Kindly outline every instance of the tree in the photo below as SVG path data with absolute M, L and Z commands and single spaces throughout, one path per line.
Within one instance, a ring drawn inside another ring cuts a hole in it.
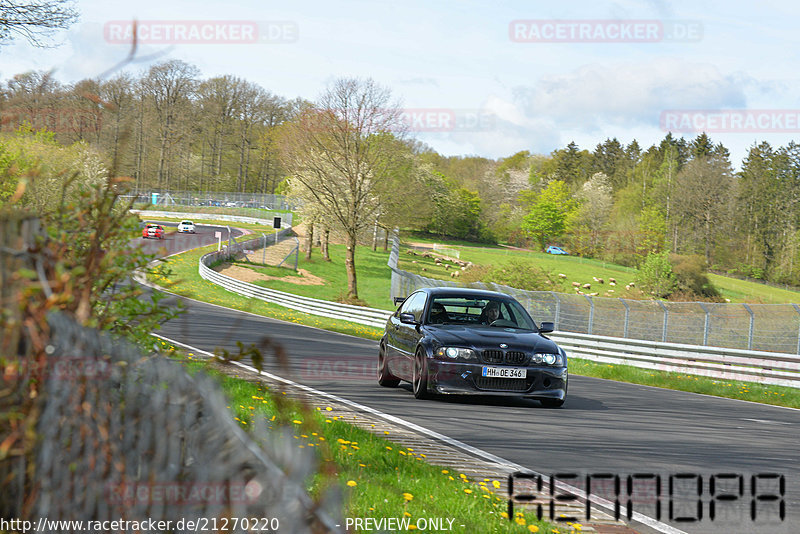
M 576 207 L 576 201 L 572 199 L 568 186 L 562 181 L 556 180 L 551 182 L 536 198 L 532 205 L 528 214 L 523 220 L 522 229 L 538 241 L 543 250 L 549 241 L 558 240 L 564 231 L 567 217 Z
M 716 236 L 725 230 L 730 220 L 731 201 L 735 192 L 735 183 L 729 162 L 718 157 L 709 157 L 700 155 L 691 160 L 676 177 L 675 188 L 675 215 L 684 229 L 685 234 L 698 236 L 702 244 L 702 251 L 707 263 L 712 264 L 712 251 Z M 690 242 L 686 248 L 694 249 Z
M 149 98 L 158 117 L 159 121 L 160 146 L 157 175 L 159 189 L 164 188 L 167 166 L 171 160 L 173 146 L 179 141 L 178 131 L 182 124 L 179 118 L 187 101 L 194 93 L 196 83 L 195 79 L 199 74 L 199 70 L 194 66 L 179 60 L 172 60 L 152 66 L 149 70 L 147 75 L 142 81 L 142 87 Z
M 677 288 L 677 280 L 667 252 L 661 253 L 649 253 L 645 260 L 637 273 L 636 280 L 642 290 L 651 294 L 657 298 L 663 298 L 668 296 Z
M 594 255 L 601 246 L 600 237 L 608 222 L 613 202 L 612 190 L 607 177 L 604 173 L 598 172 L 593 175 L 591 179 L 584 183 L 581 190 L 578 194 L 579 207 L 572 212 L 566 220 L 567 229 L 578 238 L 577 247 L 573 247 L 585 254 Z M 589 238 L 584 242 L 583 237 Z
M 78 14 L 71 6 L 72 0 L 28 0 L 24 3 L 11 0 L 0 0 L 0 44 L 10 42 L 17 36 L 23 37 L 30 43 L 38 47 L 45 47 L 43 39 L 53 34 L 55 30 L 66 29 L 78 20 Z
M 324 93 L 315 107 L 302 113 L 298 119 L 287 125 L 281 141 L 281 154 L 284 165 L 290 171 L 289 182 L 293 188 L 303 190 L 323 212 L 326 219 L 336 224 L 345 236 L 346 242 L 345 264 L 348 281 L 348 299 L 358 299 L 355 259 L 358 234 L 374 223 L 385 185 L 397 167 L 402 165 L 402 156 L 394 148 L 395 134 L 403 132 L 399 106 L 392 100 L 390 91 L 369 80 L 342 78 L 332 83 Z

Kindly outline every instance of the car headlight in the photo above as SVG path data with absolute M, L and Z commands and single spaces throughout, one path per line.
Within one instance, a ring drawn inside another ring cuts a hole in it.
M 555 366 L 559 366 L 563 365 L 563 359 L 560 354 L 544 353 L 535 353 L 530 361 L 534 364 L 539 364 Z
M 459 360 L 473 360 L 477 359 L 475 352 L 471 349 L 455 347 L 441 347 L 436 352 L 436 356 L 442 359 Z

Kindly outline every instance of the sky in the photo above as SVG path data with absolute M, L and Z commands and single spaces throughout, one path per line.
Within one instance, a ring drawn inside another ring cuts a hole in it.
M 140 43 L 136 61 L 124 68 L 137 75 L 159 61 L 179 58 L 200 68 L 202 78 L 230 74 L 252 81 L 279 96 L 315 100 L 336 77 L 371 78 L 389 89 L 405 111 L 410 134 L 445 155 L 475 155 L 499 159 L 523 150 L 546 155 L 572 141 L 592 151 L 598 143 L 614 136 L 626 145 L 635 138 L 644 148 L 660 141 L 668 132 L 691 139 L 703 130 L 730 150 L 733 165 L 738 168 L 751 145 L 765 140 L 780 146 L 800 137 L 800 31 L 800 4 L 792 2 L 654 1 L 508 1 L 499 6 L 477 1 L 298 0 L 294 2 L 194 0 L 116 2 L 101 0 L 76 0 L 80 22 L 48 39 L 53 48 L 36 48 L 21 40 L 0 48 L 0 80 L 28 70 L 51 70 L 62 83 L 99 76 L 122 60 L 130 51 L 130 20 L 139 20 Z

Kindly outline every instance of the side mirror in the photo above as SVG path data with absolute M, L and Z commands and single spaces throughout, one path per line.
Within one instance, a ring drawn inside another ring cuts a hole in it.
M 404 324 L 410 324 L 414 325 L 417 324 L 414 314 L 410 313 L 401 313 L 399 316 L 400 322 Z
M 539 333 L 549 333 L 554 331 L 554 323 L 552 322 L 542 322 L 539 327 Z

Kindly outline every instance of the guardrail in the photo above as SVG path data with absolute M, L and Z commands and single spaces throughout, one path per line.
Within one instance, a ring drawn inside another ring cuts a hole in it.
M 241 252 L 249 245 L 258 245 L 263 239 L 259 237 L 234 244 L 230 248 L 204 255 L 199 259 L 199 273 L 202 278 L 220 286 L 229 291 L 251 298 L 256 298 L 309 314 L 348 321 L 367 326 L 382 328 L 385 324 L 388 318 L 393 312 L 389 311 L 338 303 L 300 296 L 259 286 L 251 283 L 241 281 L 217 272 L 209 267 L 212 263 L 229 258 Z M 291 230 L 286 229 L 280 232 L 284 235 Z
M 724 380 L 735 380 L 800 388 L 800 356 L 776 353 L 657 342 L 621 338 L 603 337 L 567 332 L 557 332 L 548 336 L 576 357 L 598 362 L 629 365 L 640 368 L 691 374 Z
M 154 218 L 164 217 L 171 218 L 206 220 L 214 220 L 236 222 L 265 225 L 272 227 L 273 223 L 273 219 L 266 219 L 244 216 L 208 213 L 194 213 L 131 209 L 130 212 L 136 214 L 142 214 Z M 292 222 L 292 213 L 276 212 L 276 216 L 280 216 L 286 225 L 291 226 Z

